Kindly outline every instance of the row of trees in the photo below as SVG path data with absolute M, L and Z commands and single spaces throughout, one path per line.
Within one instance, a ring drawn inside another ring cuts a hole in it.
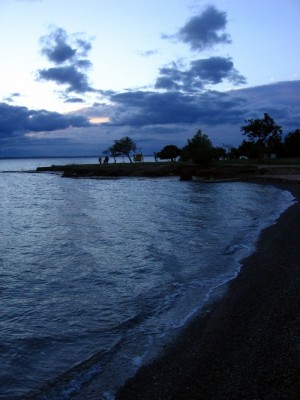
M 218 147 L 213 147 L 211 142 L 207 135 L 198 130 L 196 134 L 192 138 L 187 140 L 187 144 L 181 149 L 174 145 L 168 145 L 163 148 L 160 152 L 156 153 L 156 157 L 162 159 L 169 159 L 173 162 L 179 156 L 181 161 L 188 161 L 190 160 L 197 164 L 205 165 L 209 164 L 212 159 L 218 159 L 225 156 L 226 152 L 224 148 Z
M 173 145 L 166 146 L 162 151 L 158 153 L 158 157 L 164 159 L 173 159 L 179 156 L 182 161 L 190 159 L 196 163 L 201 164 L 207 164 L 213 159 L 219 159 L 223 157 L 238 158 L 242 156 L 255 159 L 261 159 L 265 156 L 270 157 L 272 153 L 279 157 L 300 157 L 300 129 L 290 132 L 283 140 L 282 133 L 282 129 L 269 114 L 265 113 L 263 119 L 251 119 L 244 121 L 247 123 L 240 128 L 243 135 L 247 136 L 248 140 L 244 140 L 241 145 L 237 148 L 232 147 L 228 154 L 223 147 L 213 147 L 208 137 L 199 130 L 196 134 L 181 150 Z
M 272 137 L 265 144 L 262 140 L 243 140 L 240 146 L 236 148 L 232 147 L 229 152 L 229 158 L 238 158 L 242 156 L 245 156 L 252 159 L 260 159 L 264 155 L 269 157 L 274 154 L 278 157 L 287 158 L 296 157 L 300 157 L 300 129 L 297 129 L 287 134 L 287 136 L 283 139 L 281 135 L 274 141 Z
M 190 139 L 187 140 L 187 144 L 181 149 L 175 145 L 167 145 L 162 150 L 155 154 L 155 157 L 161 159 L 168 159 L 173 161 L 179 157 L 181 161 L 186 161 L 190 160 L 195 163 L 205 165 L 209 164 L 211 160 L 215 159 L 217 160 L 223 157 L 238 158 L 245 155 L 247 158 L 261 159 L 265 154 L 270 155 L 274 152 L 277 156 L 284 157 L 300 157 L 300 129 L 290 132 L 283 141 L 282 134 L 282 128 L 265 112 L 263 119 L 250 119 L 246 121 L 246 125 L 241 126 L 241 131 L 243 135 L 247 136 L 248 140 L 244 140 L 238 148 L 231 147 L 228 155 L 224 148 L 220 147 L 214 147 L 207 135 L 200 130 Z M 135 143 L 132 139 L 127 136 L 115 141 L 113 145 L 104 153 L 109 154 L 116 160 L 117 156 L 123 155 L 127 156 L 132 163 L 131 154 L 136 151 L 137 147 Z
M 212 158 L 218 158 L 226 153 L 224 149 L 220 148 L 214 148 L 207 135 L 203 134 L 200 129 L 191 140 L 190 138 L 185 146 L 181 149 L 174 145 L 165 146 L 159 153 L 156 153 L 156 157 L 162 159 L 169 159 L 173 162 L 178 156 L 183 161 L 191 160 L 196 163 L 201 164 L 208 164 Z M 113 145 L 108 148 L 103 154 L 109 155 L 113 157 L 115 161 L 117 156 L 123 155 L 128 157 L 129 161 L 132 163 L 131 154 L 136 151 L 137 147 L 134 141 L 130 138 L 126 136 L 118 140 L 115 140 Z
M 247 125 L 241 127 L 242 134 L 247 136 L 249 140 L 244 140 L 240 146 L 236 149 L 232 148 L 231 152 L 237 156 L 245 155 L 250 158 L 261 158 L 265 155 L 269 157 L 272 153 L 280 157 L 300 157 L 300 129 L 290 132 L 283 140 L 282 133 L 282 129 L 266 112 L 263 119 L 251 119 L 247 121 Z

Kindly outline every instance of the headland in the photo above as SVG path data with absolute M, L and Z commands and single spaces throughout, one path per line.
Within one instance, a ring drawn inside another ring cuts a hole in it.
M 184 180 L 190 180 L 194 179 L 206 181 L 235 180 L 268 179 L 272 179 L 283 181 L 289 176 L 288 180 L 296 177 L 300 179 L 300 165 L 275 165 L 232 163 L 221 164 L 217 163 L 213 165 L 204 167 L 193 163 L 170 162 L 162 163 L 144 162 L 146 163 L 130 163 L 94 164 L 82 164 L 54 165 L 47 167 L 40 167 L 34 172 L 45 172 L 60 173 L 62 177 L 73 178 L 91 178 L 98 179 L 128 177 L 160 177 L 177 176 Z

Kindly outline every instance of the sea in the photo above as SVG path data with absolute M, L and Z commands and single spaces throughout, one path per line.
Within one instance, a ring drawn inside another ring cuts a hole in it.
M 158 355 L 194 316 L 199 314 L 224 294 L 228 283 L 238 275 L 242 259 L 253 253 L 261 230 L 274 224 L 282 212 L 296 201 L 290 192 L 267 185 L 241 182 L 205 183 L 194 181 L 181 181 L 176 177 L 153 178 L 77 179 L 63 178 L 57 173 L 34 173 L 37 166 L 98 163 L 95 158 L 0 159 L 0 166 L 0 388 L 0 399 L 98 399 L 113 400 L 117 389 L 143 365 Z

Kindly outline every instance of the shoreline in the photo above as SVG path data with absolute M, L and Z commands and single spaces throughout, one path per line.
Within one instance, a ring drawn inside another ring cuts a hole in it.
M 62 177 L 71 178 L 103 178 L 112 177 L 116 178 L 123 177 L 160 177 L 177 176 L 185 180 L 191 180 L 193 176 L 208 179 L 238 179 L 245 179 L 253 176 L 259 172 L 258 166 L 251 165 L 230 165 L 224 166 L 213 165 L 206 167 L 201 167 L 200 165 L 187 162 L 172 162 L 160 163 L 144 162 L 146 163 L 100 164 L 80 164 L 58 165 L 53 165 L 49 167 L 38 167 L 35 172 L 39 173 L 48 172 L 60 173 Z M 294 172 L 294 166 L 292 170 Z M 300 167 L 299 172 L 300 175 Z
M 46 167 L 39 167 L 34 171 L 26 171 L 33 173 L 52 173 L 59 174 L 64 178 L 71 178 L 76 179 L 80 178 L 89 179 L 111 179 L 136 177 L 152 178 L 176 176 L 183 180 L 195 180 L 207 183 L 241 181 L 262 181 L 283 183 L 292 181 L 296 182 L 300 182 L 300 165 L 259 165 L 235 164 L 219 165 L 217 164 L 205 167 L 201 167 L 200 165 L 187 162 L 176 162 L 160 163 L 146 162 L 144 163 L 102 164 L 82 164 L 54 165 Z
M 143 367 L 119 389 L 116 398 L 120 400 L 137 399 L 151 400 L 184 399 L 252 399 L 300 399 L 299 327 L 300 267 L 300 247 L 298 241 L 300 234 L 300 185 L 292 182 L 286 183 L 269 182 L 274 186 L 292 193 L 297 202 L 282 213 L 276 223 L 261 232 L 255 252 L 241 262 L 242 266 L 240 273 L 229 285 L 225 295 L 213 305 L 210 311 L 194 318 L 174 342 L 169 345 L 161 356 L 149 364 Z

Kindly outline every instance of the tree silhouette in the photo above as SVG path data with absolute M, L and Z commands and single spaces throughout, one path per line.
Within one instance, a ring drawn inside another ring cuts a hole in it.
M 262 156 L 264 151 L 270 152 L 277 147 L 282 143 L 282 131 L 281 126 L 277 125 L 273 119 L 266 112 L 263 119 L 252 119 L 245 121 L 248 124 L 240 127 L 244 135 L 248 136 L 249 140 L 257 144 L 259 151 L 259 158 L 263 157 Z
M 166 145 L 161 151 L 157 153 L 157 157 L 161 159 L 170 159 L 172 163 L 173 162 L 175 158 L 179 156 L 181 152 L 181 150 L 175 145 Z
M 110 153 L 113 155 L 126 155 L 129 159 L 130 163 L 132 163 L 132 160 L 130 156 L 130 153 L 136 150 L 136 145 L 131 138 L 130 138 L 126 136 L 118 140 L 115 140 L 113 145 L 109 148 Z
M 198 130 L 196 134 L 194 135 L 192 139 L 188 139 L 187 145 L 183 147 L 181 154 L 181 160 L 184 161 L 192 160 L 194 163 L 199 164 L 205 166 L 209 164 L 213 157 L 213 149 L 212 144 L 207 135 L 203 134 L 201 130 Z

